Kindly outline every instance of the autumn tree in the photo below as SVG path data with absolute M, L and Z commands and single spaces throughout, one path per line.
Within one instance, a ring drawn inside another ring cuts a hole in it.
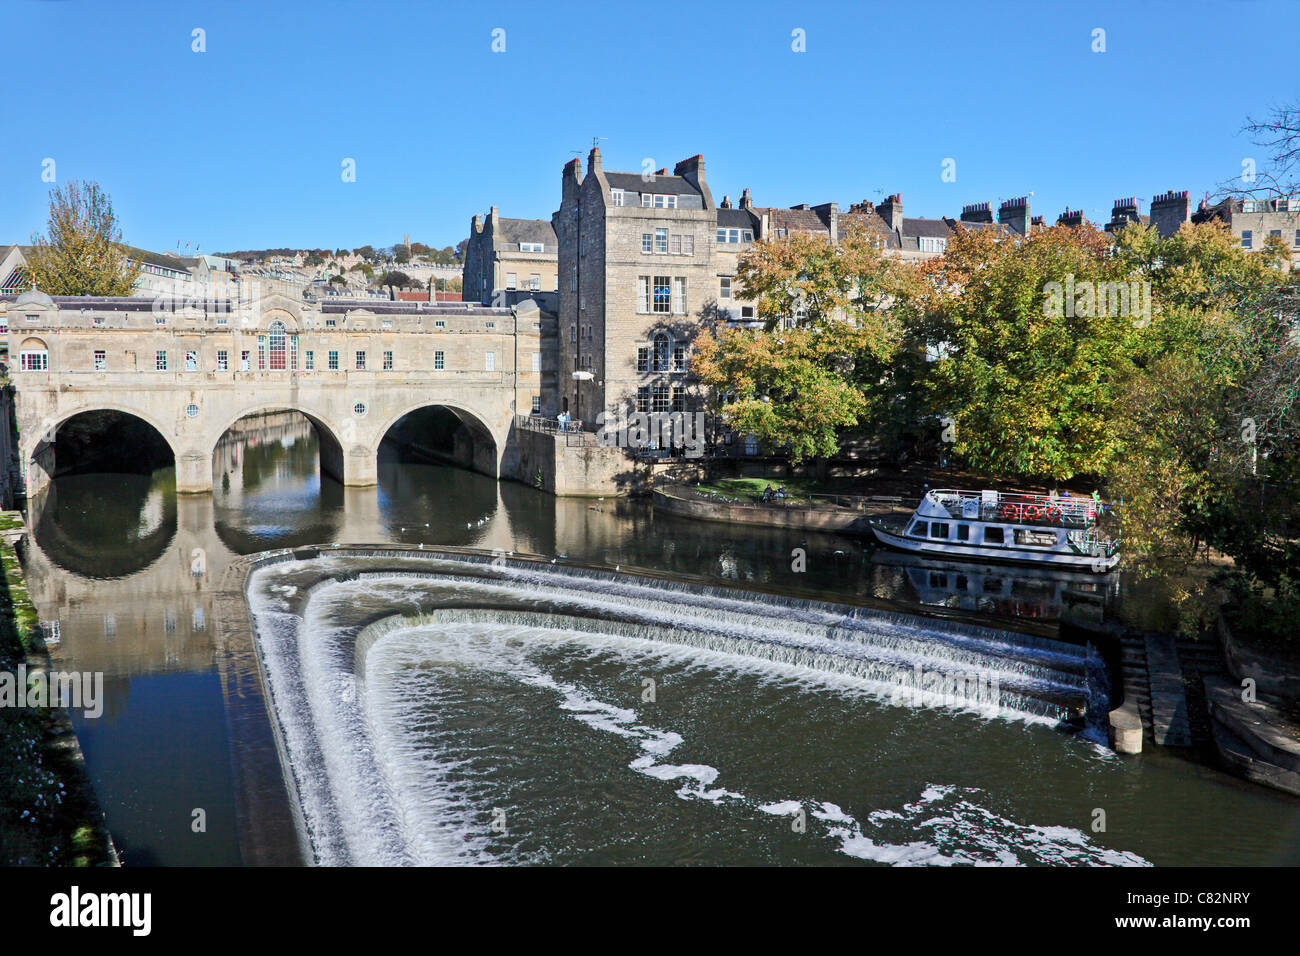
M 779 324 L 819 325 L 837 319 L 856 321 L 883 314 L 903 275 L 898 263 L 885 257 L 876 238 L 859 227 L 852 226 L 833 244 L 821 235 L 802 233 L 753 243 L 741 256 L 736 270 L 742 297 L 755 301 L 760 316 L 766 319 L 769 330 Z
M 132 292 L 138 270 L 130 264 L 110 198 L 96 182 L 82 183 L 74 180 L 51 190 L 46 235 L 32 235 L 32 248 L 26 259 L 26 268 L 35 289 L 50 295 L 126 296 Z
M 890 369 L 900 343 L 898 323 L 882 307 L 901 285 L 900 266 L 884 257 L 874 239 L 859 229 L 850 229 L 835 243 L 814 235 L 801 234 L 756 242 L 741 255 L 737 270 L 738 296 L 755 301 L 765 330 L 718 328 L 697 342 L 694 366 L 703 383 L 719 396 L 718 409 L 727 426 L 788 454 L 795 463 L 811 458 L 823 462 L 838 451 L 844 430 L 879 419 L 887 400 Z
M 702 383 L 721 396 L 718 409 L 729 427 L 742 434 L 751 434 L 768 447 L 787 453 L 793 462 L 831 457 L 838 451 L 840 431 L 856 424 L 868 410 L 868 400 L 853 378 L 854 357 L 868 350 L 867 333 L 844 322 L 820 327 L 768 331 L 724 328 L 715 336 L 701 336 L 696 345 L 694 368 Z
M 1293 530 L 1300 525 L 1300 311 L 1300 290 L 1277 256 L 1246 252 L 1222 224 L 1184 225 L 1176 235 L 1162 239 L 1133 226 L 1119 236 L 1115 257 L 1134 261 L 1150 275 L 1162 313 L 1149 362 L 1141 363 L 1125 381 L 1114 419 L 1122 449 L 1108 477 L 1114 494 L 1124 499 L 1121 530 L 1131 562 L 1145 573 L 1180 574 L 1205 544 L 1232 556 L 1240 571 L 1270 586 L 1300 579 L 1300 549 Z
M 956 229 L 942 257 L 923 264 L 924 281 L 904 291 L 896 307 L 910 337 L 928 358 L 918 376 L 932 413 L 944 421 L 954 450 L 971 467 L 991 476 L 1064 480 L 1081 473 L 1102 474 L 1113 460 L 1119 446 L 1112 425 L 1117 390 L 1149 335 L 1152 321 L 1145 290 L 1127 262 L 1111 256 L 1111 238 L 1086 224 L 1078 228 L 1052 227 L 1015 240 L 983 230 Z

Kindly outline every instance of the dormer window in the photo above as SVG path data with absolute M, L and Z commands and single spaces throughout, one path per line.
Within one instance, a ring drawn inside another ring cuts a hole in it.
M 529 252 L 540 253 L 544 251 L 544 243 L 522 242 L 518 244 L 520 252 Z
M 934 237 L 921 237 L 919 240 L 919 247 L 921 252 L 943 253 L 946 249 L 946 239 Z
M 611 188 L 611 205 L 621 207 L 625 205 L 625 193 L 623 189 L 619 188 Z

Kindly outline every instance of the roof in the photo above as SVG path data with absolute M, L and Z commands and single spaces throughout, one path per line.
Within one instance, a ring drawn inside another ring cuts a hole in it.
M 551 222 L 547 220 L 521 219 L 499 217 L 495 240 L 515 243 L 524 242 L 543 243 L 551 249 L 557 248 L 557 238 Z
M 448 301 L 433 303 L 427 301 L 407 302 L 389 300 L 337 302 L 330 302 L 322 300 L 319 306 L 320 312 L 324 314 L 343 314 L 355 311 L 367 311 L 377 314 L 416 314 L 459 315 L 470 314 L 488 316 L 511 314 L 510 308 L 498 308 L 473 302 Z
M 757 227 L 757 217 L 753 216 L 750 211 L 737 208 L 717 208 L 717 225 L 723 227 L 753 229 Z
M 829 234 L 829 227 L 816 212 L 810 209 L 784 209 L 772 207 L 764 210 L 768 216 L 769 222 L 773 230 L 782 229 L 803 232 L 825 233 Z
M 688 180 L 682 177 L 669 175 L 656 175 L 649 181 L 643 179 L 641 173 L 606 172 L 605 177 L 611 187 L 639 193 L 648 193 L 686 195 L 699 195 L 700 191 Z
M 864 229 L 868 235 L 878 237 L 894 248 L 898 246 L 896 238 L 891 230 L 889 230 L 883 218 L 874 212 L 868 213 L 851 213 L 840 213 L 838 231 L 842 235 L 850 228 L 855 226 Z
M 189 268 L 181 258 L 171 255 L 150 252 L 139 248 L 124 245 L 123 248 L 129 258 L 137 262 L 153 264 L 181 272 L 188 272 Z
M 952 229 L 946 221 L 942 219 L 907 218 L 903 217 L 901 231 L 904 237 L 947 238 L 951 235 Z

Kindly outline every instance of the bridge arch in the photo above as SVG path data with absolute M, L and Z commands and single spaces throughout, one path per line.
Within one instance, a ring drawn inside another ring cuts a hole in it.
M 254 404 L 229 417 L 212 432 L 210 444 L 212 457 L 215 462 L 219 445 L 228 432 L 243 419 L 258 415 L 277 412 L 294 412 L 303 416 L 312 426 L 318 437 L 321 472 L 342 484 L 345 480 L 344 451 L 336 430 L 318 410 L 303 407 L 301 403 L 289 402 L 264 402 Z
M 155 435 L 160 450 L 165 448 L 172 465 L 177 465 L 180 456 L 167 427 L 148 412 L 122 403 L 96 402 L 85 406 L 63 410 L 58 415 L 42 420 L 36 428 L 29 428 L 20 440 L 26 490 L 29 497 L 41 493 L 55 476 L 75 469 L 76 463 L 67 461 L 68 448 L 65 440 L 64 461 L 60 463 L 57 456 L 60 432 L 68 439 L 66 427 L 79 417 L 101 413 L 110 413 L 141 422 Z
M 376 453 L 385 442 L 400 449 L 403 445 L 418 458 L 448 461 L 495 478 L 501 477 L 501 461 L 505 446 L 505 437 L 498 434 L 478 412 L 458 402 L 427 398 L 408 406 L 386 420 L 374 433 Z

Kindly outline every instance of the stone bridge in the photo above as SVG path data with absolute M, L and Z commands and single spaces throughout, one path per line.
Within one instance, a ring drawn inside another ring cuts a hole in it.
M 59 428 L 80 413 L 109 410 L 137 417 L 158 431 L 175 457 L 177 490 L 182 493 L 211 492 L 214 454 L 224 434 L 246 416 L 280 409 L 304 414 L 318 432 L 322 471 L 350 487 L 376 484 L 378 447 L 393 426 L 410 413 L 429 408 L 445 408 L 460 420 L 452 458 L 493 477 L 516 477 L 520 452 L 513 434 L 516 411 L 527 414 L 542 389 L 543 314 L 530 302 L 508 310 L 467 303 L 314 302 L 273 295 L 254 301 L 49 297 L 32 291 L 0 305 L 7 317 L 23 477 L 28 498 L 38 496 L 65 464 L 55 460 Z

